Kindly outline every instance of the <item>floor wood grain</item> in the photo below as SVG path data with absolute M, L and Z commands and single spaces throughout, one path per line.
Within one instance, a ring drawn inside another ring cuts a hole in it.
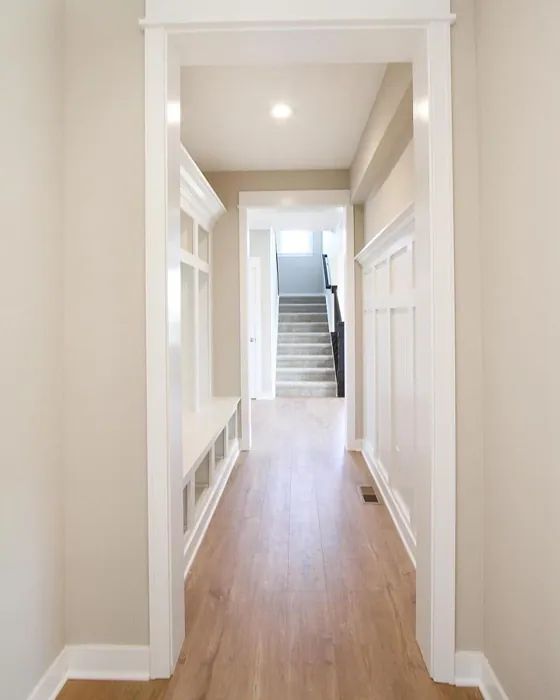
M 415 574 L 384 505 L 361 504 L 357 485 L 371 482 L 361 456 L 343 450 L 343 401 L 336 399 L 279 399 L 254 403 L 254 450 L 243 455 L 233 472 L 186 583 L 187 637 L 176 673 L 168 683 L 124 683 L 68 682 L 59 700 L 480 700 L 479 691 L 434 684 L 429 678 L 414 638 Z

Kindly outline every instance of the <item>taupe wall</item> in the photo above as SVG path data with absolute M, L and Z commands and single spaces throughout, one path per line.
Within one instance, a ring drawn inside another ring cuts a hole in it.
M 227 213 L 218 221 L 213 238 L 213 319 L 214 345 L 224 351 L 214 353 L 214 387 L 216 395 L 240 395 L 239 274 L 239 233 L 238 200 L 240 191 L 310 190 L 349 189 L 349 171 L 286 171 L 266 172 L 239 172 L 206 173 L 206 176 L 226 207 Z
M 65 218 L 65 401 L 66 603 L 68 643 L 148 643 L 148 616 L 145 385 L 144 178 L 144 77 L 143 36 L 137 25 L 144 9 L 142 0 L 97 0 L 70 0 L 66 3 Z
M 560 281 L 559 188 L 558 167 L 560 160 L 560 90 L 558 86 L 560 5 L 556 0 L 479 0 L 476 4 L 477 15 L 476 28 L 480 142 L 480 214 L 482 254 L 484 398 L 484 650 L 511 700 L 555 700 L 560 694 L 560 545 L 559 519 L 560 467 L 558 440 L 560 412 Z
M 2 336 L 0 354 L 0 664 L 2 668 L 1 697 L 11 700 L 24 700 L 64 645 L 62 437 L 61 412 L 62 344 L 62 68 L 63 1 L 45 0 L 38 2 L 3 3 L 0 30 L 1 155 L 0 222 L 2 249 L 0 256 L 0 324 Z
M 374 195 L 365 202 L 365 227 L 364 234 L 366 243 L 386 226 L 414 200 L 415 179 L 414 174 L 414 153 L 413 142 L 411 139 L 406 146 L 402 154 L 393 166 L 386 179 Z M 410 118 L 412 122 L 412 112 Z

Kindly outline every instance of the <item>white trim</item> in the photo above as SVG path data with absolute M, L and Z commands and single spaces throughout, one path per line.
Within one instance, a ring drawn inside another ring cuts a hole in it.
M 352 450 L 357 438 L 356 423 L 356 374 L 355 369 L 356 347 L 355 290 L 355 265 L 354 261 L 355 241 L 354 208 L 350 202 L 345 209 L 344 236 L 344 320 L 344 381 L 346 416 L 345 446 L 347 450 Z M 350 191 L 347 196 L 350 198 Z
M 250 450 L 252 442 L 251 425 L 251 408 L 249 362 L 249 321 L 248 262 L 250 255 L 250 241 L 247 210 L 245 206 L 239 206 L 239 273 L 240 295 L 239 301 L 240 307 L 240 371 L 241 393 L 241 418 L 242 426 L 240 442 L 240 450 L 245 451 Z
M 377 462 L 374 457 L 372 447 L 367 440 L 363 440 L 361 453 L 374 481 L 381 492 L 383 502 L 386 506 L 409 557 L 416 569 L 416 541 L 407 519 L 387 482 L 386 472 Z
M 479 688 L 484 700 L 510 700 L 489 662 L 482 652 L 474 651 L 457 651 L 455 661 L 455 684 L 460 687 L 474 687 Z
M 66 647 L 66 655 L 69 679 L 112 680 L 132 680 L 145 681 L 150 678 L 150 655 L 148 646 L 118 645 L 71 645 Z
M 42 677 L 29 696 L 27 700 L 55 700 L 68 679 L 100 680 L 112 680 L 117 681 L 124 680 L 145 681 L 150 679 L 150 650 L 148 646 L 140 645 L 68 645 L 63 649 Z
M 145 32 L 145 133 L 146 165 L 145 169 L 146 353 L 148 527 L 150 663 L 152 677 L 168 678 L 171 674 L 180 650 L 179 638 L 184 634 L 184 595 L 178 596 L 177 585 L 182 581 L 181 550 L 176 551 L 180 535 L 182 502 L 180 490 L 181 452 L 180 308 L 173 301 L 175 294 L 180 300 L 179 151 L 179 124 L 168 115 L 169 106 L 179 104 L 179 67 L 173 63 L 166 32 L 162 29 L 150 29 Z M 183 634 L 179 627 L 183 618 Z
M 482 673 L 482 663 L 484 658 L 482 653 L 478 651 L 457 651 L 455 657 L 455 685 L 459 687 L 479 687 L 481 683 Z
M 448 12 L 438 14 L 415 14 L 400 18 L 381 17 L 377 18 L 352 20 L 343 19 L 331 20 L 287 20 L 274 22 L 274 29 L 283 31 L 300 30 L 323 30 L 341 29 L 348 30 L 377 29 L 381 28 L 392 29 L 422 28 L 429 23 L 442 23 L 450 25 L 455 24 L 457 14 Z M 158 16 L 146 17 L 139 20 L 139 24 L 142 29 L 153 28 L 163 28 L 174 33 L 179 32 L 187 34 L 218 32 L 270 31 L 270 22 L 252 21 L 194 22 L 189 18 L 182 19 L 176 16 L 169 16 L 163 12 Z
M 66 650 L 64 647 L 59 654 L 40 679 L 28 697 L 28 700 L 55 700 L 63 687 L 68 677 L 67 669 Z
M 146 23 L 146 316 L 149 550 L 150 572 L 150 638 L 153 674 L 168 676 L 173 668 L 177 640 L 171 633 L 180 608 L 176 557 L 182 562 L 182 548 L 176 552 L 176 499 L 169 467 L 177 453 L 173 398 L 175 369 L 173 322 L 166 307 L 167 283 L 173 281 L 175 255 L 173 233 L 176 212 L 168 191 L 175 197 L 174 180 L 169 179 L 170 157 L 179 159 L 179 140 L 166 118 L 166 101 L 178 98 L 178 71 L 169 69 L 168 36 L 192 32 L 188 64 L 204 59 L 204 65 L 240 62 L 250 50 L 253 64 L 267 64 L 285 56 L 286 40 L 291 44 L 290 60 L 355 62 L 356 58 L 380 62 L 412 60 L 414 77 L 414 133 L 416 170 L 415 217 L 425 253 L 422 270 L 430 270 L 429 288 L 422 289 L 422 306 L 430 315 L 429 332 L 422 339 L 435 359 L 429 367 L 422 367 L 422 394 L 429 402 L 430 424 L 422 426 L 426 441 L 421 457 L 421 523 L 417 532 L 417 638 L 431 676 L 439 682 L 453 682 L 455 657 L 455 541 L 456 519 L 455 484 L 455 435 L 453 198 L 451 122 L 450 23 L 455 19 L 447 13 L 419 16 L 412 5 L 402 8 L 400 16 L 390 3 L 372 6 L 363 20 L 293 21 L 283 7 L 276 14 L 261 4 L 251 22 L 235 21 L 195 23 L 186 5 L 177 3 L 175 13 L 150 1 Z M 242 398 L 242 450 L 250 446 L 250 402 Z M 246 334 L 246 308 L 240 308 L 241 354 Z M 240 231 L 247 228 L 247 207 L 240 206 Z M 243 235 L 240 239 L 240 273 L 244 268 Z M 241 376 L 242 387 L 247 382 L 242 363 Z M 272 193 L 255 193 L 262 199 Z M 325 15 L 322 5 L 316 14 Z M 228 50 L 234 44 L 240 51 Z
M 226 212 L 225 207 L 186 149 L 181 144 L 180 179 L 180 186 L 181 208 L 200 224 L 209 233 L 218 219 Z
M 430 491 L 430 522 L 427 526 L 430 542 L 429 564 L 431 592 L 430 640 L 429 665 L 432 675 L 436 680 L 452 682 L 454 674 L 456 622 L 456 439 L 455 314 L 453 188 L 451 54 L 450 24 L 434 23 L 427 26 L 427 51 L 428 111 L 427 130 L 421 138 L 427 138 L 428 186 L 427 195 L 428 219 L 423 221 L 416 211 L 416 238 L 418 251 L 419 229 L 427 223 L 430 241 L 431 295 L 431 407 L 432 417 Z M 421 111 L 414 116 L 415 129 L 422 118 Z M 416 105 L 416 87 L 414 101 Z
M 185 542 L 184 551 L 185 566 L 184 573 L 185 580 L 205 535 L 218 504 L 234 467 L 240 454 L 239 445 L 239 441 L 236 439 L 222 468 L 222 472 L 215 483 L 211 493 L 207 496 L 200 515 L 198 517 L 197 526 Z

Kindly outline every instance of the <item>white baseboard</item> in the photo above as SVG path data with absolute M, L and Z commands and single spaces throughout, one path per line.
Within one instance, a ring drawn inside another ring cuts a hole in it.
M 358 438 L 355 439 L 347 443 L 346 448 L 349 451 L 363 452 L 363 446 L 362 439 Z
M 43 675 L 29 696 L 27 700 L 55 700 L 65 683 L 68 677 L 67 670 L 66 649 L 63 649 L 51 665 Z
M 192 533 L 186 542 L 184 552 L 184 559 L 185 563 L 184 576 L 186 578 L 198 550 L 203 539 L 215 510 L 219 502 L 233 468 L 240 454 L 240 449 L 239 442 L 236 441 L 211 492 L 208 496 L 201 513 Z
M 111 645 L 69 645 L 64 648 L 42 677 L 27 700 L 55 700 L 67 680 L 72 679 L 103 680 L 135 680 L 144 681 L 149 680 L 149 646 Z
M 126 680 L 149 680 L 150 676 L 149 669 L 149 646 L 108 645 L 72 645 L 66 647 L 68 678 L 73 679 Z
M 455 667 L 455 682 L 458 687 L 479 687 L 484 700 L 509 700 L 507 695 L 490 664 L 483 653 L 474 651 L 458 651 L 456 654 Z
M 415 554 L 416 544 L 414 536 L 406 519 L 403 515 L 400 507 L 395 498 L 375 460 L 372 455 L 370 446 L 366 440 L 362 440 L 362 446 L 361 453 L 365 461 L 376 484 L 381 491 L 381 495 L 410 558 L 416 568 Z

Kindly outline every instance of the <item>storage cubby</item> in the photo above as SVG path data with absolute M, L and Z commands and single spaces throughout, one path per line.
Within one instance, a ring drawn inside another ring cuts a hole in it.
M 195 271 L 190 266 L 182 265 L 181 278 L 181 289 L 182 293 L 181 306 L 181 335 L 182 385 L 183 405 L 185 410 L 190 411 L 196 410 L 197 398 L 196 375 L 197 371 L 196 364 L 195 306 Z
M 181 249 L 192 254 L 194 253 L 194 220 L 181 208 L 180 220 L 181 232 Z
M 190 499 L 190 495 L 191 483 L 187 483 L 183 489 L 183 531 L 185 534 L 188 530 L 190 525 L 189 517 L 191 516 L 190 509 L 191 511 Z
M 215 460 L 216 468 L 219 469 L 227 453 L 226 434 L 226 429 L 224 428 L 218 436 L 214 445 L 215 455 Z
M 195 487 L 195 505 L 198 505 L 199 501 L 210 485 L 210 453 L 208 452 L 203 459 L 199 466 L 196 468 L 194 481 Z
M 237 408 L 240 397 L 214 397 L 212 386 L 212 232 L 214 223 L 226 210 L 192 159 L 183 148 L 181 159 L 181 336 L 181 356 L 183 411 L 182 441 L 183 459 L 183 515 L 185 575 L 239 452 Z
M 237 411 L 231 417 L 228 423 L 228 440 L 231 441 L 236 439 L 237 435 Z
M 209 262 L 209 255 L 210 237 L 208 232 L 203 227 L 199 225 L 198 230 L 198 257 L 203 261 L 207 263 Z
M 199 405 L 202 406 L 209 401 L 211 394 L 211 381 L 210 326 L 210 296 L 209 275 L 199 270 L 198 279 L 198 322 L 199 326 L 198 341 L 198 353 Z

